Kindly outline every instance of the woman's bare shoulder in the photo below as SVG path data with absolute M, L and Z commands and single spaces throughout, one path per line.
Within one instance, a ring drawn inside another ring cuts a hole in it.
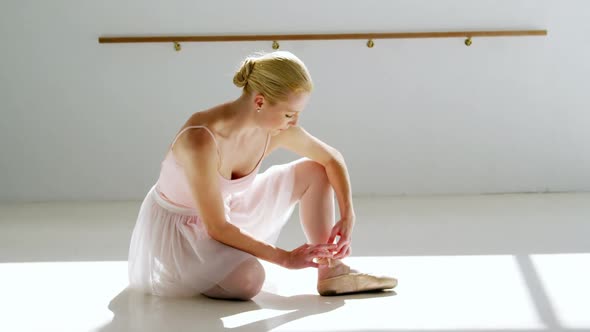
M 187 127 L 194 126 L 204 126 L 210 129 L 214 129 L 221 121 L 223 117 L 225 104 L 221 104 L 210 108 L 198 111 L 194 113 L 187 119 L 185 123 L 180 129 L 180 131 Z
M 220 105 L 215 107 L 193 113 L 179 130 L 176 135 L 178 136 L 176 142 L 172 148 L 175 157 L 180 161 L 186 160 L 192 158 L 196 155 L 217 155 L 217 148 L 215 139 L 210 132 L 217 124 L 220 120 Z M 186 129 L 190 127 L 195 127 L 197 128 Z M 206 129 L 201 127 L 206 127 Z

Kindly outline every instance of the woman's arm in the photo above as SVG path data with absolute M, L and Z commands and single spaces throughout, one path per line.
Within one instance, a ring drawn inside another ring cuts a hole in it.
M 352 198 L 350 179 L 346 165 L 343 156 L 339 151 L 313 136 L 299 126 L 292 126 L 287 130 L 274 137 L 271 143 L 271 149 L 282 147 L 315 161 L 319 163 L 325 167 L 330 182 L 335 192 L 338 202 L 341 217 L 350 216 L 355 216 Z
M 339 237 L 336 253 L 333 258 L 342 259 L 350 254 L 350 246 L 352 233 L 356 217 L 353 206 L 350 179 L 343 156 L 339 151 L 318 139 L 307 132 L 302 128 L 298 126 L 292 126 L 287 130 L 274 137 L 272 148 L 283 147 L 294 152 L 317 162 L 323 165 L 325 169 L 330 183 L 336 194 L 340 211 L 340 220 L 335 223 L 328 240 L 329 244 L 333 243 L 337 236 Z
M 349 217 L 354 217 L 355 215 L 352 198 L 352 194 L 349 174 L 343 157 L 338 151 L 337 156 L 324 165 L 330 182 L 334 189 L 338 202 L 341 218 L 351 216 Z
M 314 257 L 327 257 L 328 249 L 321 250 L 322 246 L 315 246 L 305 245 L 289 252 L 258 240 L 226 220 L 218 176 L 218 168 L 219 162 L 215 142 L 209 133 L 204 129 L 193 130 L 189 131 L 177 141 L 176 154 L 184 169 L 200 216 L 211 238 L 235 248 L 249 253 L 261 259 L 289 268 L 315 267 L 318 265 L 312 261 Z

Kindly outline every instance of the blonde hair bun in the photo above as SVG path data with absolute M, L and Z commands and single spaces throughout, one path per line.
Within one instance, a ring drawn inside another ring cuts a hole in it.
M 260 53 L 250 56 L 243 60 L 233 79 L 233 83 L 247 93 L 258 92 L 264 95 L 267 100 L 272 104 L 277 102 L 286 100 L 291 92 L 311 92 L 313 89 L 313 84 L 308 70 L 303 62 L 296 56 L 290 52 L 286 51 L 276 51 L 269 53 Z
M 236 86 L 241 88 L 246 86 L 248 82 L 248 79 L 250 75 L 253 70 L 255 62 L 255 59 L 248 57 L 243 61 L 241 66 L 239 70 L 235 73 L 233 80 L 233 82 Z

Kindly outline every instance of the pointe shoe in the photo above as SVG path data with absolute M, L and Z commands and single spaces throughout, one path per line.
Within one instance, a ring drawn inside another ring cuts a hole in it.
M 396 288 L 397 284 L 397 279 L 391 277 L 370 275 L 370 274 L 352 272 L 346 274 L 318 281 L 317 288 L 318 293 L 323 296 L 331 296 L 344 294 L 357 293 Z

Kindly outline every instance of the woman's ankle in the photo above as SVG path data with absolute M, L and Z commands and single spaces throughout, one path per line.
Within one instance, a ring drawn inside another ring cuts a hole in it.
M 345 274 L 349 273 L 351 270 L 349 266 L 345 264 L 340 260 L 336 259 L 322 258 L 317 260 L 320 265 L 318 268 L 318 279 L 321 280 L 334 277 Z
M 326 268 L 332 268 L 338 265 L 343 264 L 340 260 L 331 258 L 316 258 L 316 262 L 319 264 L 319 268 L 325 269 Z

